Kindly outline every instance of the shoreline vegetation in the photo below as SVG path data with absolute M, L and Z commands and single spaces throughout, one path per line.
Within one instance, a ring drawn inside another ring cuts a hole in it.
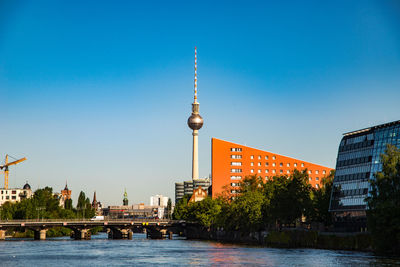
M 378 254 L 387 255 L 400 255 L 400 151 L 396 146 L 388 145 L 385 154 L 381 154 L 382 171 L 375 174 L 375 178 L 369 181 L 372 190 L 370 196 L 366 199 L 367 209 L 367 225 L 368 233 L 341 233 L 335 232 L 333 217 L 329 212 L 329 204 L 333 183 L 334 172 L 323 178 L 321 188 L 313 188 L 308 182 L 309 178 L 307 170 L 300 171 L 295 169 L 290 175 L 276 176 L 265 181 L 256 175 L 246 177 L 234 187 L 226 187 L 224 193 L 215 199 L 208 197 L 201 201 L 189 203 L 190 195 L 186 195 L 176 203 L 173 218 L 179 220 L 184 220 L 193 226 L 185 232 L 188 238 L 212 240 L 224 240 L 238 242 L 254 241 L 276 247 L 306 247 L 371 251 Z M 286 226 L 294 226 L 306 225 L 305 230 L 291 229 Z M 260 232 L 264 238 L 253 240 L 255 236 L 260 236 Z M 313 227 L 316 223 L 319 227 Z
M 342 233 L 326 232 L 310 231 L 295 229 L 287 229 L 280 231 L 269 231 L 251 232 L 249 233 L 237 231 L 222 231 L 224 230 L 209 231 L 196 227 L 192 227 L 187 230 L 186 234 L 187 240 L 208 240 L 238 244 L 255 245 L 274 248 L 305 248 L 354 251 L 373 252 L 371 236 L 369 233 Z

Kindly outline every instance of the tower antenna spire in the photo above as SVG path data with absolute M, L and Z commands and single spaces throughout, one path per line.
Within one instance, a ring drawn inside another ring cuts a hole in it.
M 195 46 L 195 57 L 194 74 L 194 102 L 197 103 L 197 49 Z

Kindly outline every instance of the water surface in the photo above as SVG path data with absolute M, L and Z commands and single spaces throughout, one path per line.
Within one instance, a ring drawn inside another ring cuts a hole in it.
M 148 240 L 144 234 L 133 234 L 133 240 L 108 240 L 106 234 L 102 233 L 89 240 L 76 241 L 66 237 L 49 239 L 45 241 L 37 241 L 16 239 L 0 242 L 0 266 L 133 266 L 165 265 L 176 266 L 198 265 L 229 266 L 239 266 L 243 265 L 254 266 L 357 266 L 400 266 L 400 259 L 392 259 L 375 256 L 369 253 L 310 249 L 280 249 L 234 245 L 215 242 L 195 241 L 178 239 L 170 240 Z

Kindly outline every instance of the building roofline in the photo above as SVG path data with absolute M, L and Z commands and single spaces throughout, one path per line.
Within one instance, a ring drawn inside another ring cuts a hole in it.
M 219 138 L 212 137 L 212 139 L 215 139 L 230 143 L 246 147 L 268 153 L 274 154 L 285 157 L 296 160 L 303 162 L 304 162 L 315 165 L 325 168 L 329 168 L 333 170 L 335 170 L 335 168 L 333 168 L 325 166 L 318 164 L 313 163 L 308 161 L 303 160 L 288 156 L 277 153 L 272 152 L 256 148 L 245 145 L 240 144 L 229 141 L 224 140 Z
M 343 135 L 346 136 L 354 135 L 360 133 L 365 132 L 376 129 L 386 127 L 393 125 L 395 125 L 400 124 L 400 120 L 396 120 L 398 121 L 394 121 L 377 125 L 366 128 L 365 128 L 358 130 L 353 131 L 344 133 Z

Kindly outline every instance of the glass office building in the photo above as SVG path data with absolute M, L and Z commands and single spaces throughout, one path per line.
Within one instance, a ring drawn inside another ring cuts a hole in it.
M 333 185 L 329 210 L 333 213 L 334 217 L 335 226 L 349 230 L 361 230 L 366 227 L 366 210 L 367 206 L 365 200 L 368 195 L 370 189 L 369 184 L 369 179 L 374 179 L 375 173 L 382 170 L 380 155 L 385 152 L 387 144 L 391 144 L 400 148 L 400 121 L 395 121 L 347 133 L 345 133 L 340 143 L 337 159 L 336 170 Z

